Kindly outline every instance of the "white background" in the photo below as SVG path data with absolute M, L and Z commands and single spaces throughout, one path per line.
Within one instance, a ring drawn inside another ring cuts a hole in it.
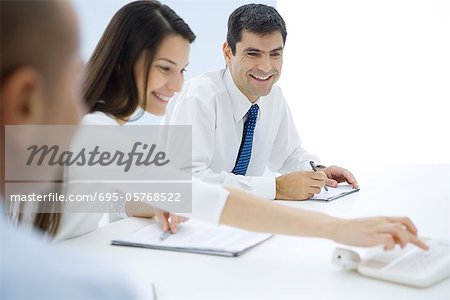
M 305 146 L 311 151 L 317 153 L 327 165 L 333 163 L 347 166 L 402 163 L 450 163 L 449 133 L 450 73 L 450 1 L 411 0 L 375 1 L 317 1 L 298 1 L 278 0 L 277 7 L 287 24 L 288 32 L 282 77 L 279 82 L 287 98 Z

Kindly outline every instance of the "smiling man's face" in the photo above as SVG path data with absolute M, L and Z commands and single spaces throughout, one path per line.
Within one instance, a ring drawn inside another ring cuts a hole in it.
M 281 33 L 277 31 L 262 35 L 243 30 L 241 40 L 236 45 L 236 52 L 233 56 L 231 49 L 228 45 L 224 45 L 224 55 L 234 81 L 239 89 L 251 102 L 255 102 L 258 98 L 269 94 L 273 86 L 278 79 L 281 73 L 283 58 L 283 39 Z

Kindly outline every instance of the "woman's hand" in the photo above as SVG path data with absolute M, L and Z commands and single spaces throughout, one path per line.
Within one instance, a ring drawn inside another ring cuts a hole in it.
M 184 217 L 175 215 L 155 208 L 154 210 L 155 212 L 155 216 L 159 223 L 161 223 L 162 228 L 164 232 L 171 231 L 171 233 L 176 233 L 178 225 L 185 222 L 190 219 Z
M 331 234 L 330 238 L 339 243 L 355 246 L 367 247 L 370 246 L 383 245 L 385 251 L 394 249 L 395 245 L 400 245 L 403 249 L 409 242 L 424 250 L 428 250 L 428 246 L 418 238 L 416 228 L 410 219 L 406 217 L 370 217 L 372 218 L 350 219 L 342 219 L 338 220 L 334 227 L 335 228 Z

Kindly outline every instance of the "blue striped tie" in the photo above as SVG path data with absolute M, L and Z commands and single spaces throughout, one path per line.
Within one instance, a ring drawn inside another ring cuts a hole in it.
M 247 113 L 247 119 L 244 124 L 243 135 L 241 144 L 237 159 L 236 164 L 232 172 L 233 174 L 238 175 L 245 175 L 247 171 L 248 166 L 251 156 L 254 131 L 258 114 L 259 108 L 257 104 L 251 106 L 251 107 Z

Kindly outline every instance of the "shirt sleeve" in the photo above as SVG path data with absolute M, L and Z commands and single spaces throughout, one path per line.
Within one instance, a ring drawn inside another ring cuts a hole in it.
M 192 185 L 192 213 L 177 213 L 177 215 L 196 218 L 210 223 L 218 225 L 220 222 L 221 215 L 226 202 L 230 192 L 220 185 L 214 184 L 209 184 L 201 181 L 197 179 L 193 178 Z
M 210 102 L 194 97 L 180 95 L 176 102 L 175 100 L 176 105 L 169 107 L 163 124 L 168 125 L 192 125 L 192 164 L 184 168 L 189 170 L 195 177 L 209 183 L 220 184 L 226 186 L 236 187 L 264 198 L 269 199 L 274 199 L 276 193 L 275 182 L 275 178 L 271 177 L 255 176 L 245 176 L 237 175 L 224 171 L 216 172 L 210 168 L 214 152 L 215 131 L 216 125 L 216 108 Z M 170 137 L 165 136 L 166 150 L 171 153 L 171 157 L 177 157 L 177 151 L 183 151 L 178 140 L 171 140 Z
M 109 213 L 109 221 L 110 223 L 115 222 L 128 217 L 127 213 L 126 212 L 126 206 L 127 202 L 125 201 L 117 201 L 111 203 Z

